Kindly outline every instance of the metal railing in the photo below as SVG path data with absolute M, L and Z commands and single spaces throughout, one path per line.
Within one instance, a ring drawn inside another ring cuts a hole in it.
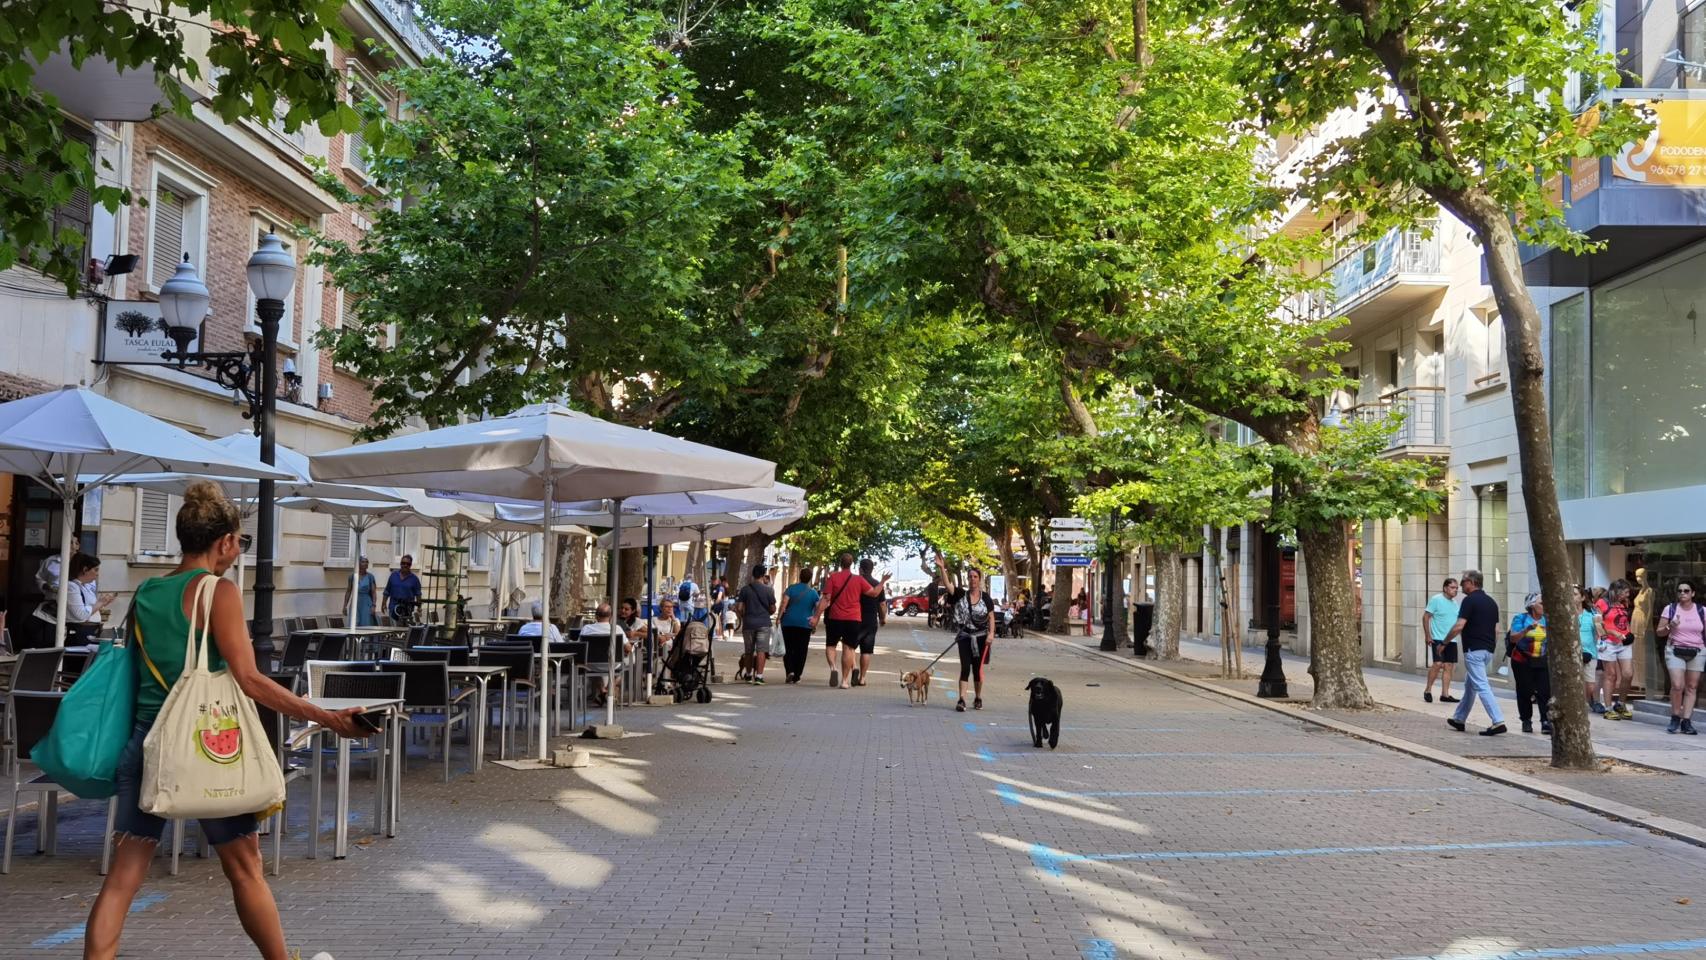
M 1342 414 L 1349 422 L 1384 422 L 1395 413 L 1402 414 L 1402 419 L 1388 442 L 1387 450 L 1413 446 L 1445 446 L 1445 388 L 1418 386 L 1398 389 L 1373 401 L 1351 407 Z
M 437 55 L 441 48 L 422 26 L 416 16 L 413 0 L 367 0 L 368 4 L 423 58 Z
M 1349 303 L 1402 274 L 1431 274 L 1440 272 L 1442 259 L 1437 220 L 1420 221 L 1412 228 L 1391 230 L 1376 240 L 1352 250 L 1342 256 L 1323 272 L 1331 283 L 1313 293 L 1313 308 L 1322 315 L 1339 312 Z

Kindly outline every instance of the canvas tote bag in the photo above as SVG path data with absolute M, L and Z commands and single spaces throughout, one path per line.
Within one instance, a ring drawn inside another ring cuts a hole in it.
M 188 630 L 184 672 L 171 688 L 145 741 L 140 808 L 162 818 L 215 818 L 253 813 L 263 816 L 281 806 L 286 793 L 281 767 L 272 751 L 255 706 L 227 670 L 209 671 L 208 656 L 213 589 L 219 578 L 210 575 L 199 579 Z

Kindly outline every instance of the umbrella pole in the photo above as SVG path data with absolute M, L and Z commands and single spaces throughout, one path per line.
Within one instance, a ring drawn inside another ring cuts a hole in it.
M 57 594 L 56 637 L 55 647 L 65 647 L 67 632 L 68 589 L 71 542 L 74 530 L 73 514 L 76 500 L 75 494 L 70 492 L 63 497 L 60 560 Z M 72 468 L 66 479 L 74 484 L 77 471 Z M 76 490 L 73 485 L 68 491 Z
M 608 648 L 609 687 L 606 692 L 606 723 L 614 726 L 615 702 L 614 692 L 617 681 L 616 670 L 616 614 L 620 607 L 619 584 L 622 519 L 621 510 L 623 498 L 612 499 L 612 552 L 609 567 L 611 618 L 611 641 Z
M 547 759 L 551 696 L 553 685 L 550 680 L 550 665 L 551 583 L 555 557 L 550 545 L 555 488 L 551 464 L 548 454 L 544 466 L 544 499 L 542 505 L 542 549 L 543 553 L 541 594 L 542 616 L 540 647 L 539 697 L 540 705 L 540 733 L 537 759 L 542 762 Z
M 656 653 L 654 639 L 655 630 L 648 628 L 656 622 L 658 601 L 655 590 L 655 568 L 654 523 L 652 518 L 647 518 L 647 602 L 651 607 L 648 618 L 646 671 L 645 680 L 645 695 L 649 698 L 653 688 L 653 679 L 652 668 Z

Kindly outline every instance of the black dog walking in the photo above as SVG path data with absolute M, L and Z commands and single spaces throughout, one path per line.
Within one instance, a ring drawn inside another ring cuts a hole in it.
M 1032 679 L 1027 685 L 1030 696 L 1028 713 L 1034 746 L 1040 748 L 1046 738 L 1051 749 L 1058 745 L 1063 704 L 1063 696 L 1057 686 L 1047 678 L 1038 677 Z

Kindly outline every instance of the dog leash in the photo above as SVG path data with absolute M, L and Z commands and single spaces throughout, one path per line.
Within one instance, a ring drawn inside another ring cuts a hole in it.
M 923 669 L 927 671 L 932 669 L 938 662 L 946 656 L 946 654 L 956 648 L 958 643 L 958 636 L 942 652 Z

